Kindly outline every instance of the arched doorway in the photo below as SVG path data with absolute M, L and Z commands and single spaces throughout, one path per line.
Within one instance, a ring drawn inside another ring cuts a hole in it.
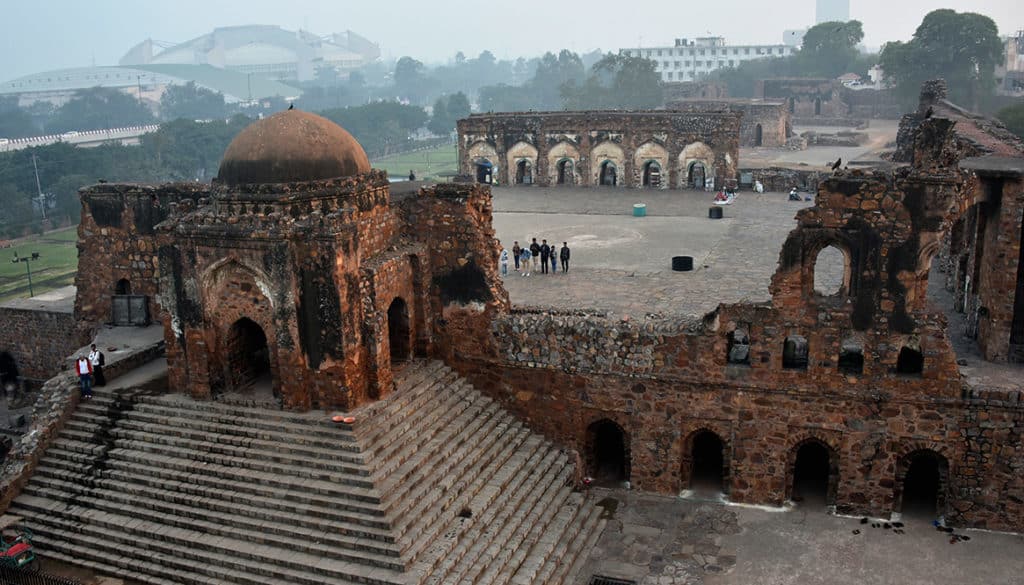
M 617 186 L 617 169 L 614 163 L 610 161 L 604 161 L 600 167 L 599 184 L 603 186 Z
M 897 469 L 897 508 L 905 515 L 932 519 L 945 514 L 945 496 L 948 477 L 948 462 L 944 457 L 931 450 L 923 449 L 909 454 L 902 459 Z
M 605 419 L 592 423 L 588 429 L 588 443 L 590 447 L 590 458 L 592 475 L 598 484 L 613 485 L 629 479 L 627 446 L 625 434 L 621 427 L 611 420 Z
M 809 440 L 795 448 L 795 456 L 792 462 L 792 479 L 790 497 L 793 501 L 805 503 L 812 506 L 824 506 L 834 502 L 834 491 L 838 485 L 838 467 L 835 455 L 828 446 L 817 440 Z
M 816 98 L 815 101 L 815 113 L 816 117 L 821 115 L 822 106 L 822 102 L 820 98 Z
M 226 342 L 227 369 L 226 376 L 230 391 L 256 387 L 271 383 L 270 353 L 266 335 L 262 327 L 248 318 L 241 318 L 234 323 L 229 330 Z
M 687 181 L 688 185 L 692 188 L 702 190 L 705 188 L 706 178 L 706 170 L 702 162 L 692 162 L 688 168 Z
M 411 355 L 410 348 L 410 327 L 409 314 L 406 302 L 400 297 L 394 299 L 389 307 L 387 314 L 388 318 L 388 331 L 391 363 L 407 361 Z
M 130 281 L 127 279 L 121 279 L 116 283 L 115 290 L 115 295 L 132 295 L 132 289 Z
M 475 162 L 476 180 L 479 183 L 488 184 L 492 184 L 493 168 L 493 164 L 485 159 Z
M 19 373 L 15 358 L 9 352 L 0 352 L 0 391 L 4 391 L 12 387 L 17 388 Z
M 559 185 L 570 185 L 575 183 L 574 176 L 574 168 L 573 161 L 569 159 L 562 159 L 557 164 L 557 176 L 556 183 Z
M 656 161 L 650 161 L 645 163 L 643 168 L 642 183 L 643 187 L 651 187 L 656 188 L 660 187 L 661 181 L 661 165 Z
M 898 355 L 896 370 L 898 374 L 914 376 L 919 376 L 922 374 L 924 361 L 923 354 L 918 350 L 913 347 L 902 347 Z
M 761 124 L 757 124 L 755 128 L 755 146 L 760 147 L 763 143 L 763 129 Z
M 719 492 L 724 491 L 725 465 L 724 443 L 716 433 L 708 430 L 697 432 L 692 438 L 690 488 L 696 491 L 704 491 Z
M 515 180 L 515 184 L 533 184 L 532 175 L 532 165 L 530 161 L 526 160 L 521 160 L 516 163 Z

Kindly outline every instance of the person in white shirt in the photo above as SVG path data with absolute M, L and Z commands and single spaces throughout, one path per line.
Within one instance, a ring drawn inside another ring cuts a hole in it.
M 83 355 L 79 355 L 76 365 L 76 372 L 79 376 L 82 399 L 90 399 L 92 395 L 91 389 L 92 365 L 88 358 Z
M 105 355 L 99 350 L 95 344 L 92 344 L 88 358 L 92 366 L 93 376 L 93 385 L 101 387 L 105 386 L 106 382 L 103 370 L 105 363 Z

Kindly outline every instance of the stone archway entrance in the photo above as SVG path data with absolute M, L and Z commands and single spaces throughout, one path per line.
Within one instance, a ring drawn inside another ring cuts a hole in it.
M 706 170 L 704 164 L 700 162 L 692 162 L 688 169 L 687 180 L 688 186 L 695 189 L 702 190 L 705 188 L 706 180 Z
M 661 165 L 656 161 L 649 161 L 643 166 L 642 185 L 645 187 L 659 188 L 661 185 Z
M 226 374 L 225 378 L 228 382 L 228 390 L 263 389 L 263 386 L 272 387 L 270 360 L 270 352 L 266 335 L 262 327 L 248 318 L 241 318 L 230 327 L 226 341 Z
M 599 184 L 603 186 L 617 186 L 617 169 L 614 163 L 610 161 L 605 161 L 600 165 Z
M 493 169 L 493 164 L 484 159 L 475 163 L 476 179 L 477 183 L 490 184 L 492 183 Z
M 406 302 L 400 297 L 394 299 L 389 307 L 387 314 L 390 357 L 392 363 L 399 363 L 407 361 L 411 357 L 410 344 L 411 333 L 408 308 Z
M 533 184 L 533 175 L 531 162 L 527 160 L 521 160 L 516 163 L 515 180 L 515 184 Z
M 809 440 L 796 448 L 795 458 L 792 464 L 792 480 L 790 498 L 795 502 L 800 502 L 812 506 L 824 506 L 830 504 L 834 501 L 834 490 L 837 484 L 836 478 L 838 471 L 836 467 L 832 451 L 824 444 L 817 440 Z
M 693 436 L 691 448 L 691 466 L 690 489 L 697 491 L 712 492 L 724 492 L 725 466 L 724 442 L 716 433 L 704 429 Z
M 119 295 L 132 295 L 132 289 L 130 281 L 127 279 L 120 279 L 116 284 L 114 294 Z
M 10 387 L 17 387 L 19 377 L 19 373 L 16 360 L 9 352 L 0 352 L 0 392 L 5 391 Z
M 898 466 L 897 483 L 897 507 L 904 515 L 932 519 L 945 514 L 945 496 L 948 477 L 948 463 L 944 457 L 930 450 L 921 450 L 912 453 L 903 458 Z
M 574 184 L 574 168 L 573 161 L 568 159 L 563 159 L 557 163 L 557 174 L 556 183 L 559 185 L 569 185 Z
M 610 420 L 605 419 L 591 424 L 588 430 L 588 443 L 590 447 L 591 473 L 597 483 L 607 485 L 616 485 L 620 482 L 628 480 L 627 453 L 626 439 L 624 431 L 617 424 Z

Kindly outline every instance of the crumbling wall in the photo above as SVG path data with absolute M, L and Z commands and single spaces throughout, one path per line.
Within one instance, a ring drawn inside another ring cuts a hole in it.
M 714 113 L 728 111 L 739 112 L 743 114 L 740 130 L 740 146 L 745 147 L 785 147 L 787 138 L 792 133 L 792 121 L 786 103 L 781 100 L 772 101 L 733 99 L 710 100 L 702 99 L 676 99 L 666 102 L 666 109 L 677 111 Z
M 798 78 L 779 78 L 756 81 L 754 97 L 771 100 L 784 100 L 794 118 L 845 118 L 850 116 L 851 112 L 850 106 L 843 102 L 840 92 L 840 84 L 832 79 Z
M 0 352 L 9 354 L 14 360 L 18 376 L 32 383 L 41 383 L 64 369 L 64 360 L 73 352 L 84 345 L 87 338 L 80 335 L 72 310 L 58 310 L 15 307 L 0 307 L 0 322 L 3 326 L 0 330 Z

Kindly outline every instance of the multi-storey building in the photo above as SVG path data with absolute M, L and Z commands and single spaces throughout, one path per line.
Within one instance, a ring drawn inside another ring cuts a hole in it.
M 630 48 L 620 49 L 621 54 L 643 57 L 655 62 L 657 71 L 664 82 L 688 81 L 697 79 L 702 75 L 721 68 L 738 66 L 742 62 L 757 59 L 788 56 L 794 53 L 795 47 L 783 44 L 767 45 L 727 45 L 724 37 L 704 37 L 691 40 L 683 38 L 676 39 L 673 47 Z

